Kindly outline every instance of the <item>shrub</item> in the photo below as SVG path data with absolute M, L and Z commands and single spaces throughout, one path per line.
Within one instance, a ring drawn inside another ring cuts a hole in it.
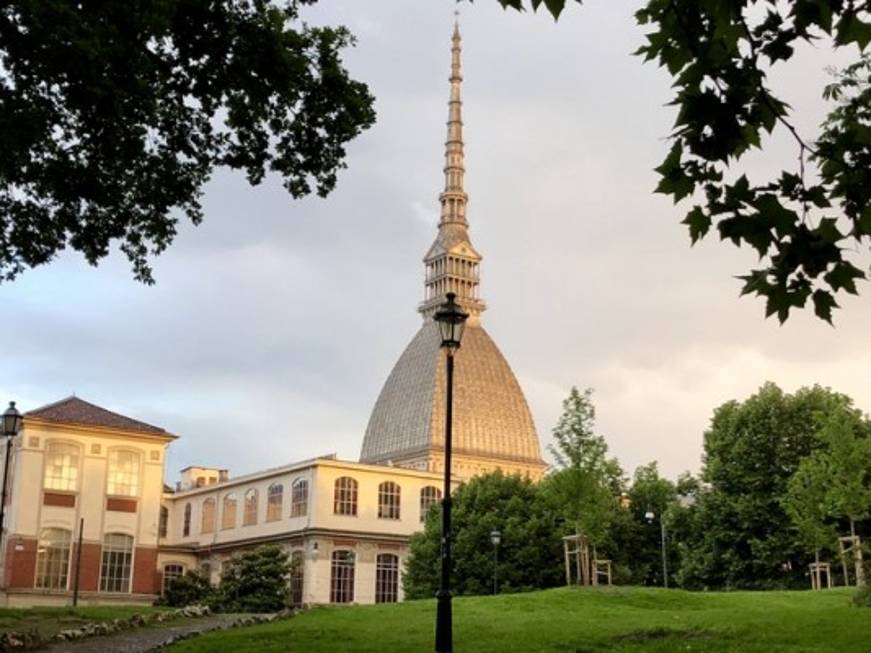
M 220 585 L 212 607 L 221 612 L 276 612 L 289 606 L 290 600 L 289 579 L 292 565 L 286 548 L 274 545 L 265 545 L 253 550 L 238 554 L 225 563 Z
M 196 572 L 189 571 L 185 574 L 175 579 L 169 583 L 164 594 L 158 602 L 160 604 L 175 607 L 182 607 L 197 604 L 209 604 L 213 602 L 214 589 L 211 585 L 208 578 Z
M 853 606 L 858 607 L 871 607 L 871 585 L 866 584 L 866 585 L 859 587 L 853 594 L 851 600 Z

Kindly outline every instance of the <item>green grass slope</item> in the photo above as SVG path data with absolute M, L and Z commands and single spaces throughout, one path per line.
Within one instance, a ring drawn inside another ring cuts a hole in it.
M 767 652 L 871 651 L 871 609 L 849 607 L 849 591 L 838 589 L 819 592 L 761 592 L 701 593 L 641 588 L 562 589 L 493 597 L 462 597 L 454 600 L 454 632 L 456 653 L 522 651 L 560 652 L 633 651 Z M 169 653 L 266 653 L 292 651 L 311 653 L 365 652 L 392 653 L 432 651 L 435 601 L 415 601 L 389 605 L 315 608 L 289 620 L 206 635 L 168 648 Z

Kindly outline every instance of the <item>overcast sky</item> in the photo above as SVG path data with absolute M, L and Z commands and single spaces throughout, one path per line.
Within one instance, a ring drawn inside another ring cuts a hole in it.
M 224 466 L 237 474 L 330 452 L 356 460 L 371 407 L 392 366 L 420 324 L 416 307 L 423 295 L 423 256 L 434 236 L 441 185 L 453 2 L 428 1 L 323 2 L 306 16 L 311 22 L 346 23 L 360 40 L 346 58 L 354 77 L 368 82 L 377 99 L 378 123 L 353 143 L 337 189 L 328 199 L 291 200 L 274 178 L 252 190 L 240 174 L 218 173 L 205 191 L 205 222 L 198 228 L 184 226 L 171 250 L 155 261 L 156 287 L 137 284 L 120 256 L 91 269 L 73 252 L 0 288 L 0 394 L 28 409 L 74 394 L 105 407 L 161 426 L 181 436 L 170 449 L 168 481 L 189 463 Z M 797 314 L 783 327 L 765 318 L 761 301 L 738 296 L 741 275 L 756 262 L 753 253 L 712 239 L 692 249 L 680 220 L 685 209 L 652 192 L 672 120 L 668 76 L 630 54 L 644 39 L 632 16 L 639 2 L 592 0 L 569 8 L 557 25 L 548 16 L 503 12 L 493 0 L 462 6 L 465 132 L 471 239 L 482 255 L 482 295 L 489 305 L 483 322 L 511 364 L 528 398 L 544 448 L 570 386 L 594 387 L 600 430 L 627 470 L 656 459 L 667 476 L 699 469 L 703 435 L 715 406 L 733 398 L 745 398 L 769 379 L 790 390 L 816 382 L 852 395 L 862 409 L 871 409 L 869 298 L 846 300 L 833 329 L 808 314 Z M 805 49 L 774 84 L 795 108 L 799 130 L 811 135 L 825 109 L 819 97 L 827 65 L 837 62 L 828 51 Z M 744 166 L 754 182 L 783 166 L 793 166 L 798 151 L 786 137 L 776 137 Z

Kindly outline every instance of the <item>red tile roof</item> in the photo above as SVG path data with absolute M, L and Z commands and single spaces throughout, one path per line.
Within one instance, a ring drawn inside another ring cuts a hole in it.
M 165 430 L 161 428 L 115 413 L 85 401 L 75 396 L 71 396 L 57 402 L 24 413 L 25 421 L 27 417 L 54 422 L 110 428 L 119 430 L 158 434 L 166 434 Z

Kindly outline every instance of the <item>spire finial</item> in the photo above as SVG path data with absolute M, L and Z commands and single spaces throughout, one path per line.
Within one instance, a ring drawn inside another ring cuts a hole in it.
M 443 301 L 446 293 L 453 292 L 463 309 L 470 313 L 472 321 L 476 321 L 485 307 L 478 294 L 480 256 L 470 242 L 467 229 L 466 208 L 469 199 L 464 189 L 464 151 L 461 88 L 463 79 L 461 71 L 461 40 L 458 23 L 459 12 L 455 11 L 455 20 L 452 38 L 449 107 L 445 148 L 444 189 L 439 197 L 441 207 L 438 236 L 424 259 L 427 269 L 425 285 L 426 289 L 425 299 L 420 308 L 425 317 L 431 317 L 433 312 Z

